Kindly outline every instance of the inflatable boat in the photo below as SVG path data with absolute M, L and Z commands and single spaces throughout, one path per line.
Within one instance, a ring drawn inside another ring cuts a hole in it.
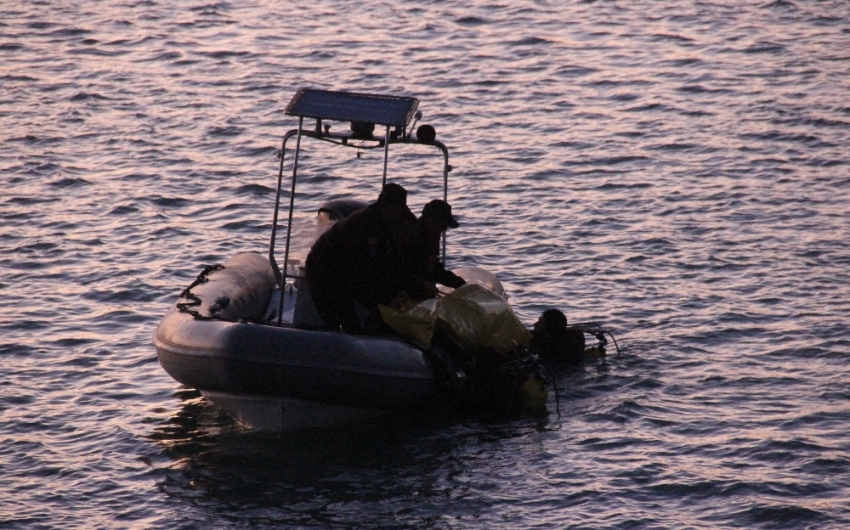
M 447 199 L 449 166 L 447 147 L 436 139 L 434 128 L 422 124 L 414 135 L 412 121 L 421 118 L 416 98 L 304 89 L 298 91 L 284 112 L 299 119 L 298 127 L 283 136 L 269 255 L 242 253 L 219 265 L 207 267 L 182 294 L 155 331 L 153 339 L 161 367 L 178 382 L 201 391 L 203 395 L 244 425 L 261 429 L 284 431 L 348 424 L 391 412 L 421 407 L 433 402 L 449 379 L 465 377 L 439 349 L 397 337 L 353 335 L 323 328 L 310 299 L 302 269 L 290 255 L 294 204 L 302 139 L 309 138 L 340 145 L 384 149 L 383 183 L 386 183 L 388 147 L 394 144 L 424 144 L 437 148 L 443 155 L 443 198 Z M 289 197 L 290 201 L 282 266 L 277 265 L 276 245 L 287 142 L 296 139 Z M 331 223 L 366 205 L 355 200 L 326 202 L 318 211 L 318 223 Z M 465 274 L 471 278 L 477 275 L 492 290 L 504 292 L 493 275 L 468 269 Z M 331 132 L 328 122 L 348 122 L 350 131 Z M 374 135 L 375 126 L 383 127 L 384 136 Z M 305 119 L 315 120 L 314 127 L 304 128 Z
M 308 89 L 299 89 L 284 112 L 298 118 L 298 127 L 283 136 L 270 244 L 267 255 L 251 252 L 239 254 L 221 264 L 207 266 L 181 294 L 152 336 L 161 366 L 177 381 L 198 391 L 242 424 L 262 430 L 286 431 L 335 426 L 362 421 L 393 412 L 413 411 L 460 398 L 466 403 L 505 404 L 545 410 L 548 391 L 535 356 L 523 354 L 521 347 L 495 365 L 492 358 L 470 357 L 469 351 L 452 343 L 425 342 L 421 335 L 356 335 L 325 327 L 314 308 L 300 260 L 292 258 L 293 215 L 302 139 L 311 139 L 359 149 L 383 149 L 382 184 L 386 184 L 389 146 L 411 144 L 436 148 L 442 154 L 443 200 L 448 200 L 449 152 L 429 124 L 413 128 L 421 116 L 416 98 Z M 529 333 L 511 312 L 504 289 L 494 275 L 477 267 L 455 269 L 468 284 L 443 298 L 460 297 L 461 291 L 486 302 L 471 307 L 503 308 L 518 334 Z M 287 142 L 295 138 L 282 266 L 278 265 L 276 248 Z M 326 201 L 317 211 L 317 233 L 367 204 L 355 199 Z M 493 339 L 511 329 L 502 318 L 477 336 Z M 592 326 L 582 331 L 597 334 L 604 355 L 604 336 Z M 344 122 L 348 130 L 331 133 L 331 123 Z M 442 257 L 445 263 L 446 240 L 443 234 Z M 377 126 L 383 127 L 383 135 L 374 134 Z M 305 129 L 305 119 L 316 121 Z

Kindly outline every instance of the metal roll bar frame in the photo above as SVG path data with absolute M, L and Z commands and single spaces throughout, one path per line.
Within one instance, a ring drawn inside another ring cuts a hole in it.
M 279 155 L 280 161 L 269 253 L 269 260 L 273 269 L 278 286 L 282 293 L 287 284 L 289 258 L 299 157 L 302 137 L 312 138 L 348 147 L 363 149 L 384 148 L 382 187 L 386 184 L 387 176 L 389 144 L 400 144 L 431 145 L 438 148 L 443 154 L 443 200 L 448 200 L 448 175 L 452 168 L 449 162 L 448 148 L 444 144 L 433 137 L 433 128 L 430 134 L 422 134 L 423 138 L 412 138 L 412 132 L 406 131 L 407 119 L 403 126 L 395 125 L 386 125 L 384 137 L 374 137 L 370 132 L 356 131 L 352 121 L 352 132 L 331 132 L 328 125 L 323 126 L 322 119 L 317 117 L 314 130 L 304 129 L 304 118 L 309 116 L 298 116 L 299 120 L 298 128 L 289 131 L 283 136 L 281 149 Z M 279 216 L 287 142 L 293 137 L 297 138 L 293 162 L 285 247 L 283 272 L 275 259 L 275 248 Z M 446 247 L 446 233 L 442 239 L 442 259 L 445 263 Z M 351 141 L 374 142 L 372 146 L 352 145 Z M 280 296 L 279 323 L 282 316 L 283 296 Z M 421 117 L 421 113 L 417 112 L 415 123 Z M 414 109 L 419 100 L 412 100 Z M 329 94 L 338 94 L 329 92 L 323 92 Z M 349 93 L 338 93 L 345 95 Z

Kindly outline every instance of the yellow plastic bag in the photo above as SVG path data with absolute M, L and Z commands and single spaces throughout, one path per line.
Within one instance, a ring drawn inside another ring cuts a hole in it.
M 416 340 L 429 346 L 438 320 L 445 324 L 463 345 L 471 349 L 492 348 L 503 353 L 514 349 L 530 340 L 530 334 L 513 312 L 509 304 L 501 297 L 484 287 L 470 283 L 438 299 L 429 299 L 402 310 L 398 310 L 387 306 L 379 306 L 380 313 L 385 322 L 403 337 Z
M 434 333 L 436 321 L 436 311 L 437 299 L 429 299 L 402 309 L 396 309 L 392 307 L 383 305 L 377 306 L 384 322 L 403 337 L 415 340 L 429 347 Z
M 507 301 L 493 292 L 479 285 L 467 284 L 446 295 L 440 299 L 436 309 L 436 317 L 447 324 L 455 335 L 469 349 L 492 348 L 503 353 L 514 349 L 530 340 L 530 333 L 515 315 Z

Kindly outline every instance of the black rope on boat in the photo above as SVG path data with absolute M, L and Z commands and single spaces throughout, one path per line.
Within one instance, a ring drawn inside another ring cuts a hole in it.
M 207 276 L 213 272 L 224 269 L 224 265 L 220 264 L 206 266 L 204 269 L 192 283 L 192 284 L 181 292 L 180 298 L 185 298 L 191 301 L 176 304 L 177 309 L 181 312 L 189 314 L 197 320 L 215 320 L 219 318 L 215 316 L 206 316 L 202 315 L 196 310 L 191 308 L 199 307 L 203 302 L 198 296 L 191 292 L 191 289 L 208 281 Z

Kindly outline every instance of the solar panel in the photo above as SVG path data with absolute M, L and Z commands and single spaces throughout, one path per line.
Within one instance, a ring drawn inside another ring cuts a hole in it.
M 325 120 L 369 123 L 388 126 L 406 127 L 418 107 L 419 100 L 415 98 L 312 89 L 299 89 L 285 109 L 287 115 Z

